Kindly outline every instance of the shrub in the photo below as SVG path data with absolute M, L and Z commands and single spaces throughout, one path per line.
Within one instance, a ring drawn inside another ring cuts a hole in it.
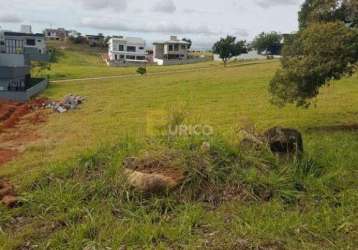
M 147 72 L 146 68 L 144 67 L 139 67 L 136 72 L 141 75 L 145 75 Z

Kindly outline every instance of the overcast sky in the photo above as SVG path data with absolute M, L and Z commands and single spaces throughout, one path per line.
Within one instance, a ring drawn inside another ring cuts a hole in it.
M 218 39 L 229 34 L 248 41 L 252 40 L 254 36 L 263 31 L 277 31 L 283 33 L 295 32 L 298 28 L 297 15 L 303 0 L 75 0 L 0 0 L 1 5 L 0 12 L 0 26 L 4 29 L 18 31 L 21 24 L 31 24 L 34 32 L 40 32 L 47 27 L 63 27 L 67 29 L 75 29 L 84 34 L 96 34 L 100 32 L 109 35 L 139 36 L 145 38 L 148 44 L 155 40 L 162 40 L 168 38 L 170 34 L 191 38 L 194 42 L 193 46 L 197 48 L 209 47 Z

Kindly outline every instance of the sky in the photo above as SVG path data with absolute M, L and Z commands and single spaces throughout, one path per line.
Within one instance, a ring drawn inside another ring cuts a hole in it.
M 233 35 L 242 40 L 250 41 L 258 34 L 262 32 L 276 31 L 282 33 L 288 33 L 295 32 L 298 28 L 297 14 L 304 0 L 75 0 L 0 0 L 0 25 L 2 29 L 18 31 L 21 24 L 31 24 L 34 32 L 41 32 L 45 28 L 53 28 L 62 27 L 76 30 L 84 34 L 95 34 L 135 36 L 144 38 L 149 46 L 153 41 L 168 39 L 170 35 L 176 35 L 181 38 L 185 37 L 192 39 L 194 48 L 210 48 L 215 41 L 227 35 Z

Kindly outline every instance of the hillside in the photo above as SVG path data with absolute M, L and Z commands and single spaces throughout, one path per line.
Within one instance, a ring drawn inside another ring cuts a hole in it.
M 354 249 L 358 242 L 357 214 L 358 202 L 357 190 L 358 134 L 358 75 L 332 83 L 330 87 L 324 88 L 312 107 L 308 109 L 299 109 L 291 105 L 281 109 L 269 104 L 268 83 L 279 66 L 278 61 L 236 62 L 225 68 L 221 64 L 213 62 L 179 66 L 149 67 L 147 76 L 137 76 L 134 68 L 108 68 L 99 58 L 100 51 L 82 50 L 75 47 L 61 49 L 57 46 L 58 55 L 49 74 L 51 79 L 67 79 L 87 77 L 122 76 L 114 79 L 59 82 L 53 82 L 41 97 L 57 100 L 70 93 L 85 96 L 86 100 L 79 109 L 63 114 L 49 113 L 45 122 L 30 127 L 36 138 L 16 159 L 0 167 L 0 175 L 10 180 L 21 197 L 22 205 L 11 210 L 0 206 L 0 245 L 5 249 L 314 249 Z M 172 192 L 155 195 L 145 195 L 132 190 L 126 182 L 123 172 L 123 162 L 127 157 L 143 155 L 157 157 L 171 155 L 184 165 L 191 179 L 182 187 L 184 192 Z M 282 163 L 267 151 L 245 152 L 239 146 L 238 127 L 256 127 L 258 133 L 276 125 L 295 128 L 303 132 L 305 155 L 301 162 Z M 160 133 L 159 127 L 173 121 L 188 124 L 203 124 L 213 127 L 214 134 L 210 136 L 169 137 Z M 211 148 L 207 153 L 199 150 L 203 142 L 210 142 Z M 197 198 L 201 192 L 206 199 Z

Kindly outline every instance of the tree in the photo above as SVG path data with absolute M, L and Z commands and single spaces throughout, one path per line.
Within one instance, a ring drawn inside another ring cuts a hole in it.
M 188 43 L 188 49 L 190 49 L 192 45 L 192 43 L 191 39 L 183 38 L 182 41 L 184 41 Z
M 225 67 L 230 58 L 231 58 L 247 52 L 247 48 L 246 41 L 240 41 L 236 42 L 236 37 L 230 36 L 225 37 L 227 38 L 222 38 L 217 42 L 214 44 L 213 49 L 213 53 L 218 54 L 223 61 Z
M 351 75 L 356 69 L 355 65 L 358 61 L 358 30 L 347 27 L 343 22 L 330 22 L 326 23 L 315 23 L 311 24 L 306 28 L 298 32 L 283 48 L 282 69 L 277 72 L 270 84 L 270 91 L 273 96 L 272 100 L 274 104 L 282 105 L 289 103 L 294 103 L 298 106 L 308 107 L 311 99 L 317 96 L 321 87 L 327 84 L 334 79 L 339 79 L 344 76 Z
M 326 1 L 318 0 L 305 0 L 299 13 L 299 19 L 300 29 L 306 28 L 310 23 L 319 22 L 328 22 L 341 21 L 353 27 L 358 27 L 358 0 L 324 0 Z
M 253 42 L 252 47 L 256 49 L 259 53 L 266 52 L 266 55 L 276 55 L 280 54 L 282 46 L 281 44 L 282 36 L 276 32 L 266 33 L 263 32 L 255 38 Z

